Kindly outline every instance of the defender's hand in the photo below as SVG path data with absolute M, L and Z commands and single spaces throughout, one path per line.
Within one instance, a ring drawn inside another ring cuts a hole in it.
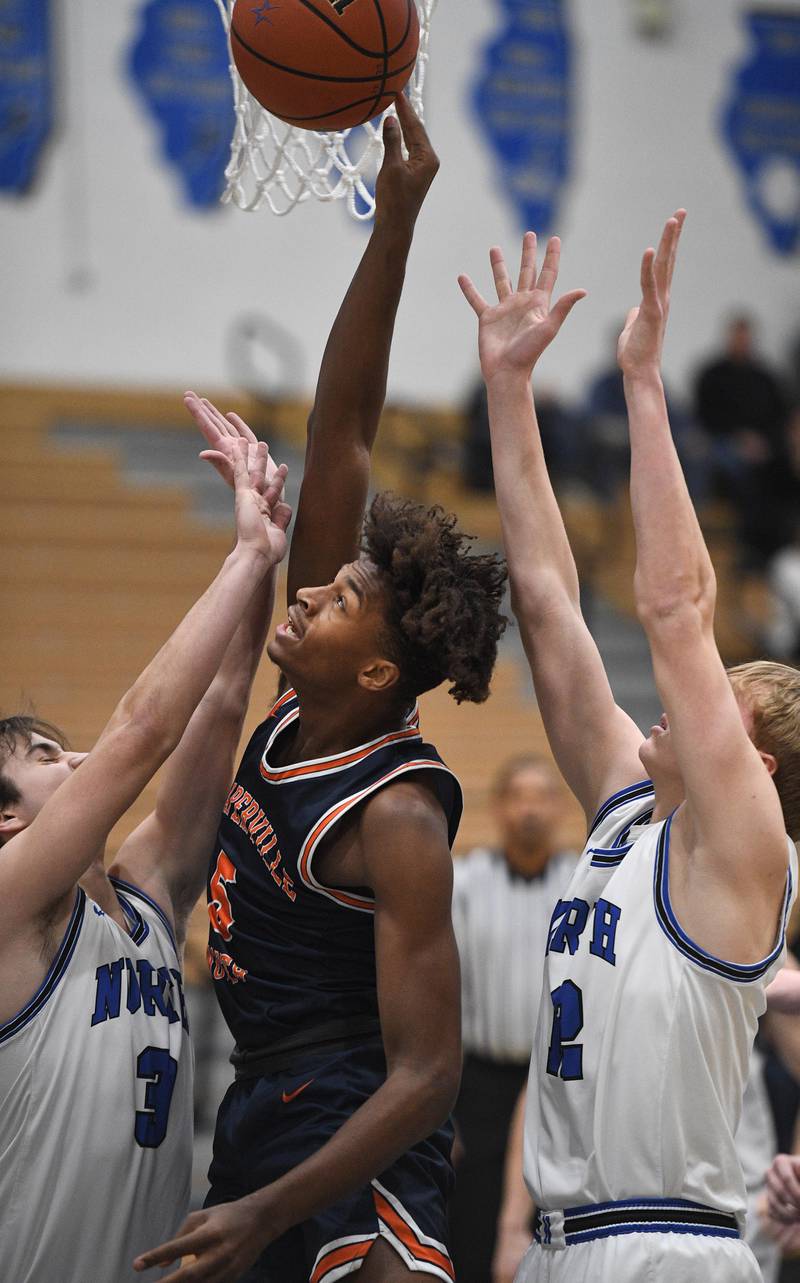
M 767 1172 L 766 1179 L 769 1217 L 775 1221 L 787 1224 L 796 1224 L 800 1219 L 800 1156 L 778 1153 Z
M 249 1199 L 242 1199 L 191 1214 L 171 1241 L 143 1254 L 133 1262 L 136 1271 L 182 1262 L 177 1269 L 163 1279 L 163 1283 L 235 1283 L 276 1235 L 265 1231 L 263 1213 L 259 1215 Z
M 411 230 L 427 193 L 440 165 L 424 127 L 405 96 L 402 92 L 395 101 L 398 118 L 386 117 L 383 129 L 385 153 L 376 184 L 376 203 L 375 226 L 398 226 Z M 404 158 L 402 147 L 404 140 L 409 157 Z
M 258 442 L 254 454 L 246 440 L 238 440 L 231 443 L 229 455 L 234 480 L 237 547 L 246 546 L 264 555 L 272 566 L 283 560 L 287 550 L 286 530 L 291 511 L 281 498 L 287 470 L 284 464 L 279 467 L 270 483 L 267 478 L 268 449 L 266 443 Z
M 248 455 L 248 467 L 254 459 L 258 440 L 246 422 L 232 411 L 225 415 L 209 399 L 198 397 L 196 393 L 189 391 L 184 395 L 184 404 L 208 443 L 209 449 L 202 451 L 199 457 L 212 464 L 224 481 L 233 488 L 233 472 L 229 454 L 231 441 L 244 440 L 250 448 Z M 267 481 L 271 484 L 280 467 L 268 456 L 266 473 Z
M 680 235 L 686 218 L 686 211 L 680 208 L 666 223 L 657 250 L 647 248 L 642 260 L 640 277 L 642 293 L 642 304 L 630 311 L 618 343 L 617 355 L 620 368 L 628 376 L 647 370 L 659 370 L 670 303 L 670 293 Z
M 459 276 L 458 281 L 463 293 L 479 320 L 479 351 L 483 376 L 487 381 L 501 372 L 523 373 L 529 376 L 539 357 L 556 335 L 575 303 L 585 296 L 586 290 L 574 290 L 564 295 L 551 307 L 551 299 L 558 275 L 560 256 L 560 241 L 558 237 L 550 237 L 541 271 L 536 275 L 537 238 L 535 233 L 527 232 L 523 240 L 520 272 L 516 291 L 512 286 L 502 251 L 497 246 L 490 250 L 490 259 L 498 300 L 497 305 L 491 305 L 484 299 L 468 275 Z

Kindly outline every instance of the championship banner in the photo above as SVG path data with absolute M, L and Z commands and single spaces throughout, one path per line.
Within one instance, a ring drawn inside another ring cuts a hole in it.
M 800 240 L 800 13 L 754 9 L 743 16 L 750 40 L 750 50 L 746 62 L 736 71 L 731 96 L 725 108 L 722 125 L 724 135 L 742 179 L 747 202 L 773 249 L 780 254 L 793 253 Z
M 49 0 L 0 0 L 0 190 L 8 192 L 24 192 L 31 184 L 42 148 L 52 124 L 52 78 L 49 13 Z
M 158 125 L 164 158 L 178 173 L 188 202 L 203 209 L 217 204 L 224 187 L 224 174 L 235 122 L 227 40 L 214 0 L 148 0 L 140 14 L 140 31 L 131 52 L 129 70 L 139 94 Z
M 485 48 L 480 75 L 473 91 L 473 105 L 479 123 L 495 155 L 499 171 L 498 188 L 514 202 L 522 227 L 544 234 L 555 224 L 561 192 L 569 172 L 571 145 L 571 43 L 563 0 L 499 0 L 503 13 L 503 31 Z

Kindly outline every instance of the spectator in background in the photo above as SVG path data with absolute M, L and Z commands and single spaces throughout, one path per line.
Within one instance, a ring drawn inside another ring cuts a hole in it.
M 576 479 L 583 479 L 587 464 L 585 453 L 581 419 L 566 408 L 552 389 L 539 388 L 537 406 L 543 447 L 551 476 L 557 485 Z M 479 493 L 493 493 L 494 489 L 486 389 L 482 377 L 472 389 L 464 406 L 464 432 L 462 446 L 462 479 L 465 487 Z
M 573 873 L 577 856 L 559 846 L 558 831 L 563 821 L 564 800 L 557 772 L 547 758 L 526 755 L 506 762 L 492 785 L 492 801 L 499 842 L 496 849 L 477 848 L 455 864 L 453 918 L 461 961 L 464 1062 L 462 1084 L 454 1115 L 464 1153 L 456 1170 L 456 1189 L 451 1205 L 451 1247 L 458 1283 L 489 1283 L 503 1182 L 507 1138 L 513 1113 L 526 1079 L 540 999 L 547 933 L 554 906 Z
M 719 494 L 735 506 L 741 547 L 749 565 L 759 569 L 770 555 L 787 540 L 784 525 L 786 504 L 782 501 L 785 477 L 787 401 L 778 377 L 755 352 L 754 323 L 747 314 L 738 314 L 726 324 L 724 350 L 699 370 L 696 383 L 696 415 L 708 443 L 712 477 Z

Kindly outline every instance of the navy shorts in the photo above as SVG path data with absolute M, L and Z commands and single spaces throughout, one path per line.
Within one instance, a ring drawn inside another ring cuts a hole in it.
M 383 1237 L 411 1270 L 451 1283 L 455 1277 L 447 1245 L 447 1206 L 453 1183 L 451 1156 L 453 1133 L 450 1123 L 419 1143 L 363 1188 L 294 1228 L 270 1245 L 238 1283 L 331 1283 L 359 1269 L 376 1238 Z M 269 1184 L 316 1152 L 383 1083 L 386 1073 L 383 1049 L 377 1044 L 301 1058 L 280 1073 L 237 1081 L 228 1090 L 218 1114 L 206 1207 L 232 1201 Z

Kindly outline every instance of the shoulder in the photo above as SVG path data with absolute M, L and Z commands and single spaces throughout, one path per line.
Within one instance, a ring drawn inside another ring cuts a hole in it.
M 396 781 L 384 787 L 365 803 L 362 821 L 365 827 L 383 831 L 400 829 L 405 833 L 431 831 L 447 832 L 446 819 L 442 805 L 434 790 L 421 777 Z
M 429 894 L 431 890 L 447 891 L 447 904 L 453 876 L 446 817 L 440 801 L 430 789 L 416 779 L 388 785 L 365 804 L 360 823 L 360 833 L 365 867 L 377 900 L 386 894 L 403 894 L 405 888 L 418 893 L 422 880 Z

